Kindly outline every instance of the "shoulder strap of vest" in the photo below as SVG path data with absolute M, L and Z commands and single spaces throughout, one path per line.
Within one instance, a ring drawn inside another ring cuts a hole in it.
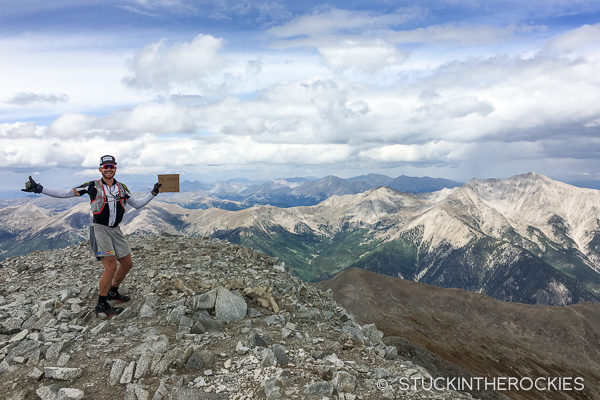
M 97 191 L 97 197 L 104 197 L 104 192 L 103 185 L 101 181 L 102 180 L 95 180 L 94 183 L 95 187 Z

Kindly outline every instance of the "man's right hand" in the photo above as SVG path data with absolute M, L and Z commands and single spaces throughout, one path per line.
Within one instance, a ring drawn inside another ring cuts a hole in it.
M 34 181 L 34 180 L 30 175 L 29 177 L 29 181 L 25 183 L 25 189 L 20 189 L 25 192 L 41 193 L 43 189 L 42 185 Z

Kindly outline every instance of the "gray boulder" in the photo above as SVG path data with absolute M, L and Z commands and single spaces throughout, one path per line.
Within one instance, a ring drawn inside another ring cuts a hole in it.
M 215 358 L 213 353 L 207 350 L 200 350 L 192 353 L 188 359 L 186 363 L 186 368 L 191 369 L 201 370 L 210 368 L 214 363 Z
M 318 381 L 314 383 L 306 386 L 303 393 L 306 398 L 315 399 L 320 399 L 323 397 L 332 397 L 333 391 L 333 386 L 329 382 L 325 381 Z
M 232 322 L 242 320 L 246 316 L 247 308 L 246 300 L 232 293 L 227 289 L 220 286 L 217 290 L 217 294 L 215 304 L 215 314 L 216 318 L 225 322 Z

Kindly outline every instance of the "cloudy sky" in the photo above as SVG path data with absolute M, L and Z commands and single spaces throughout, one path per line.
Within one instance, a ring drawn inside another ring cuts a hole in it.
M 210 181 L 241 176 L 252 179 L 333 175 L 348 177 L 368 173 L 443 177 L 464 181 L 473 177 L 502 177 L 532 171 L 570 182 L 600 180 L 600 3 L 596 0 L 456 0 L 406 1 L 378 0 L 315 1 L 95 0 L 0 0 L 0 157 L 1 191 L 21 186 L 29 173 L 45 184 L 65 188 L 97 176 L 98 158 L 111 153 L 119 160 L 119 176 L 125 181 L 151 182 L 157 173 L 181 173 L 183 179 Z

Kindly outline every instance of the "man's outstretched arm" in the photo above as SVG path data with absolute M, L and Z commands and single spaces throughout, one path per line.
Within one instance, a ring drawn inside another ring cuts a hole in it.
M 156 183 L 153 188 L 150 194 L 145 197 L 141 199 L 137 199 L 130 196 L 127 200 L 128 204 L 137 209 L 142 207 L 149 203 L 159 192 L 159 188 L 163 185 L 159 183 Z
M 35 181 L 30 175 L 29 177 L 29 181 L 25 183 L 25 189 L 21 189 L 22 191 L 36 193 L 40 193 L 45 194 L 51 197 L 60 198 L 66 198 L 73 197 L 82 195 L 74 188 L 65 190 L 61 189 L 53 189 L 44 187 L 40 184 Z

